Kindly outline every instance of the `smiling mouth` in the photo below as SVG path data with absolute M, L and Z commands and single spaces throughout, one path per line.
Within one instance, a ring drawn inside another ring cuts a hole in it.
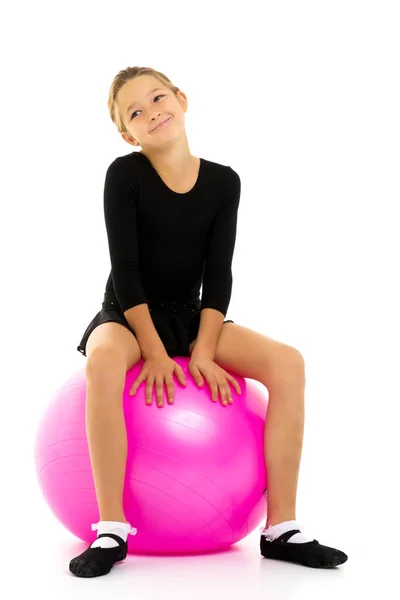
M 164 122 L 161 123 L 152 130 L 152 132 L 161 127 L 171 119 L 171 117 L 167 118 Z

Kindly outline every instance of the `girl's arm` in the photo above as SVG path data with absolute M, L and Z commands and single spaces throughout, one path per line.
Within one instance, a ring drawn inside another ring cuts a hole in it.
M 200 326 L 195 347 L 197 352 L 203 350 L 214 355 L 218 339 L 229 304 L 231 296 L 233 278 L 231 268 L 236 238 L 237 220 L 241 189 L 241 181 L 239 176 L 230 166 L 227 175 L 221 205 L 212 225 L 207 246 L 202 286 L 201 313 Z M 202 312 L 204 309 L 215 309 L 211 311 Z M 215 311 L 219 311 L 216 315 Z
M 118 302 L 129 324 L 134 331 L 143 356 L 167 352 L 157 332 L 149 311 L 147 299 L 141 282 L 138 251 L 136 209 L 137 195 L 133 172 L 127 172 L 127 163 L 119 156 L 108 168 L 105 179 L 104 192 L 104 212 L 111 264 L 113 285 Z

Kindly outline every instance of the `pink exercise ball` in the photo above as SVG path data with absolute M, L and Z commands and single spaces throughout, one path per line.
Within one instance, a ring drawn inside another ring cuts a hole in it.
M 239 396 L 232 386 L 233 405 L 223 406 L 219 396 L 217 403 L 213 402 L 207 382 L 198 387 L 188 369 L 189 357 L 173 357 L 185 372 L 187 385 L 183 387 L 174 375 L 175 391 L 173 405 L 167 404 L 164 394 L 164 406 L 160 409 L 156 404 L 155 386 L 152 405 L 145 404 L 145 380 L 132 397 L 128 394 L 141 369 L 143 360 L 127 371 L 123 399 L 123 406 L 128 438 L 128 451 L 124 485 L 123 504 L 127 521 L 137 529 L 137 535 L 128 535 L 128 552 L 135 554 L 187 554 L 221 550 L 245 538 L 265 519 L 265 500 L 263 492 L 267 489 L 267 474 L 265 466 L 263 437 L 268 401 L 268 391 L 258 386 L 254 380 L 243 378 L 231 373 L 237 380 L 243 393 Z M 58 391 L 42 418 L 35 439 L 35 465 L 40 488 L 48 505 L 57 519 L 74 535 L 89 544 L 97 538 L 97 532 L 91 530 L 91 524 L 100 521 L 86 435 L 85 415 L 86 371 L 82 369 L 74 374 Z

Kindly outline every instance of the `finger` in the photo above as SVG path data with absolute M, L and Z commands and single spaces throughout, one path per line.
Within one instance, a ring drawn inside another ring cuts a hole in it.
M 226 382 L 226 390 L 228 402 L 228 404 L 232 404 L 233 403 L 232 392 L 228 382 Z
M 181 380 L 181 382 L 185 385 L 187 384 L 186 379 L 186 375 L 182 368 L 180 368 Z
M 172 377 L 166 381 L 167 393 L 167 400 L 169 404 L 172 404 L 174 400 L 174 385 Z
M 146 387 L 146 402 L 147 404 L 151 404 L 152 402 L 152 398 L 153 388 L 154 378 L 150 376 L 149 377 L 147 380 Z
M 219 401 L 218 400 L 218 385 L 216 380 L 213 380 L 210 384 L 212 396 L 212 400 L 215 402 Z
M 131 388 L 130 394 L 133 395 L 134 395 L 137 389 L 144 379 L 146 375 L 140 374 L 133 384 Z
M 224 406 L 228 404 L 228 394 L 226 388 L 226 383 L 225 381 L 221 381 L 218 385 L 219 385 L 219 391 L 221 399 L 221 401 Z
M 238 394 L 242 394 L 240 386 L 236 379 L 228 374 L 227 375 L 227 379 L 231 384 L 232 382 L 233 386 Z
M 176 376 L 182 385 L 186 385 L 186 376 L 182 368 L 176 363 L 174 364 L 176 365 L 174 371 Z
M 232 390 L 229 383 L 229 379 L 227 376 L 224 383 L 226 392 L 226 397 L 229 405 L 233 403 L 232 393 Z
M 200 386 L 202 386 L 204 382 L 200 370 L 199 371 L 198 367 L 194 367 L 193 372 L 193 376 L 197 385 Z
M 156 391 L 157 403 L 159 407 L 162 407 L 164 403 L 163 394 L 163 379 L 157 379 L 156 382 Z

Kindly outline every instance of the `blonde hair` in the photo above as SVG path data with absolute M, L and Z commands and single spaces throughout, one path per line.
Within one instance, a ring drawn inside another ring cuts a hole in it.
M 125 69 L 120 71 L 114 78 L 110 88 L 108 102 L 108 107 L 111 118 L 120 133 L 124 132 L 128 133 L 120 114 L 116 99 L 118 93 L 126 82 L 141 75 L 151 75 L 157 78 L 161 82 L 163 86 L 168 87 L 177 97 L 177 92 L 180 91 L 178 87 L 174 86 L 168 77 L 159 71 L 146 67 L 128 67 Z

